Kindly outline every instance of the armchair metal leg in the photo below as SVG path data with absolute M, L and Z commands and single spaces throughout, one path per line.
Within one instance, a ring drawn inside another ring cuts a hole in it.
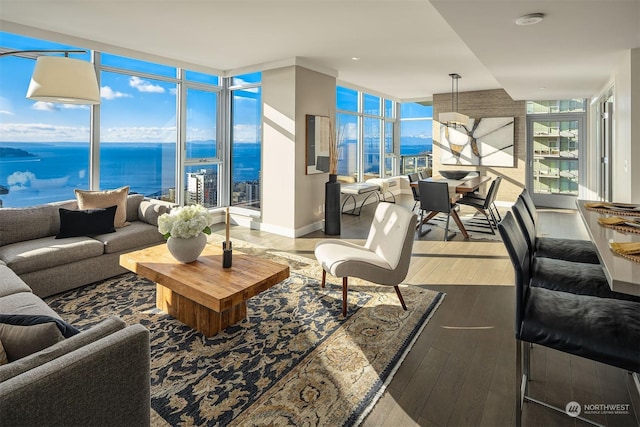
M 401 293 L 399 287 L 396 285 L 394 288 L 402 306 L 405 311 L 407 310 L 407 308 Z
M 342 311 L 343 317 L 345 317 L 346 319 L 347 313 L 347 295 L 348 281 L 348 277 L 344 276 L 346 277 L 343 277 L 343 292 Z

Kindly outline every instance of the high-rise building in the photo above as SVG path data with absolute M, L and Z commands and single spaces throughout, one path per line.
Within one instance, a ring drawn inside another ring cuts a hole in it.
M 200 171 L 187 174 L 187 187 L 186 202 L 189 204 L 199 204 L 205 207 L 212 207 L 217 206 L 217 198 L 218 192 L 217 187 L 217 175 L 213 169 L 201 169 Z

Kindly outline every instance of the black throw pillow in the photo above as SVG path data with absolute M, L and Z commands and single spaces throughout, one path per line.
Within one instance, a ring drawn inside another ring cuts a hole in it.
M 116 231 L 114 227 L 114 219 L 118 205 L 115 205 L 107 208 L 82 210 L 70 210 L 59 207 L 60 221 L 60 230 L 55 239 L 83 236 L 88 236 L 111 233 Z

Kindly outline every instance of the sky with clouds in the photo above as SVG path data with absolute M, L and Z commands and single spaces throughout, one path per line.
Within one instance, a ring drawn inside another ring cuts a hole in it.
M 101 142 L 176 142 L 176 83 L 114 72 L 104 71 L 100 75 L 100 89 L 101 101 L 100 110 Z M 89 142 L 90 106 L 57 104 L 25 99 L 35 60 L 13 56 L 5 56 L 0 71 L 0 142 Z M 189 88 L 187 98 L 188 140 L 216 140 L 216 97 L 214 93 Z M 18 49 L 62 49 L 71 47 L 0 32 L 0 46 Z M 246 124 L 240 115 L 239 122 L 233 130 L 237 142 L 255 142 L 260 130 L 256 126 L 250 124 L 252 119 Z M 250 108 L 252 100 L 241 100 L 236 104 L 241 112 L 243 104 Z M 167 66 L 158 66 L 159 72 L 166 73 Z M 88 54 L 76 56 L 76 59 L 88 59 Z M 140 61 L 132 61 L 133 68 L 137 67 Z

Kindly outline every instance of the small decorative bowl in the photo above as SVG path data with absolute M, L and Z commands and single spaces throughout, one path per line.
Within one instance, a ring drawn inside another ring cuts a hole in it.
M 463 178 L 468 175 L 471 171 L 459 170 L 441 170 L 443 171 L 439 171 L 440 175 L 445 178 L 448 179 L 459 180 Z

